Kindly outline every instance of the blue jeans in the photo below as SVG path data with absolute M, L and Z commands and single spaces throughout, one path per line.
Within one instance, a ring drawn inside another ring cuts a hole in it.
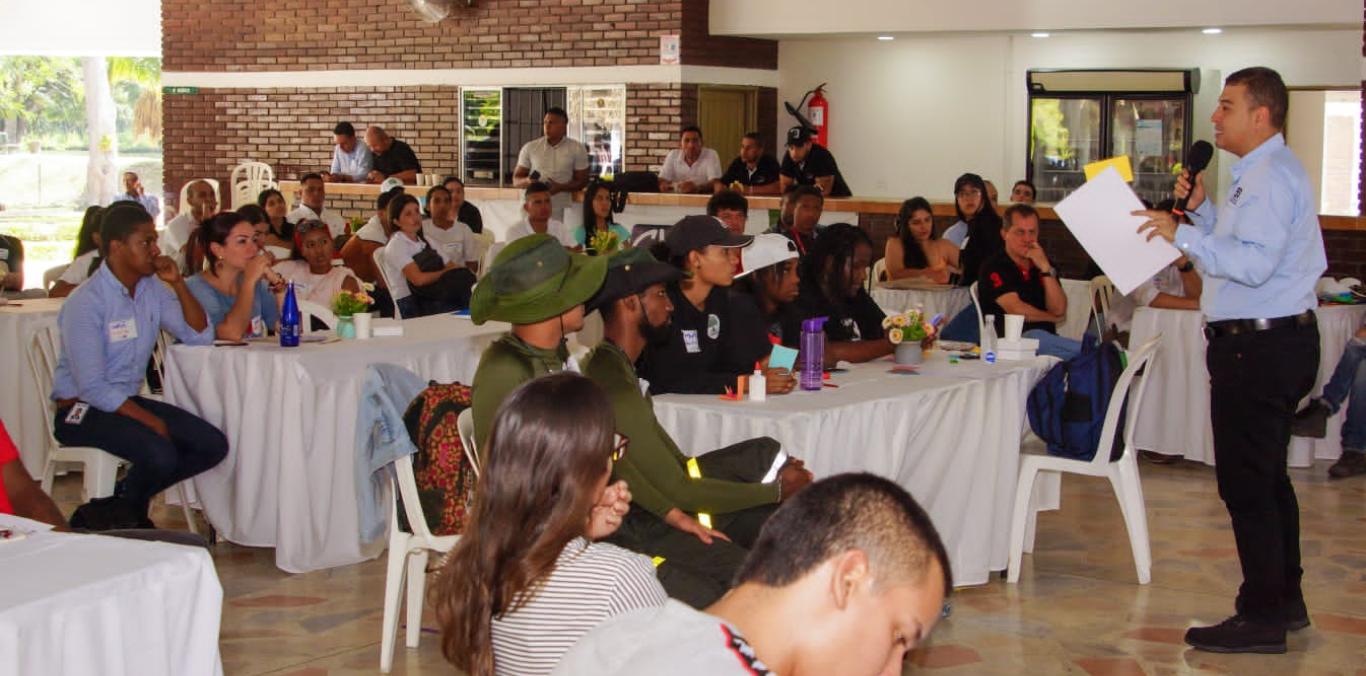
M 1336 413 L 1344 403 L 1348 403 L 1348 411 L 1342 430 L 1342 441 L 1344 449 L 1359 452 L 1366 451 L 1366 369 L 1359 368 L 1366 355 L 1366 342 L 1353 338 L 1348 344 L 1329 381 L 1324 387 L 1321 399 Z
M 980 339 L 980 332 L 975 308 L 970 304 L 949 321 L 943 328 L 940 334 L 940 339 L 955 341 L 978 343 Z
M 1076 340 L 1064 337 L 1039 329 L 1033 329 L 1023 333 L 1022 337 L 1035 339 L 1039 341 L 1037 352 L 1038 355 L 1057 357 L 1063 360 L 1067 360 L 1078 356 L 1081 351 L 1081 342 Z

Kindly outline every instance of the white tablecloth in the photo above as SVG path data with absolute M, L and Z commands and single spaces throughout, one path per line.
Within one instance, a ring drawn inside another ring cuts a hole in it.
M 302 572 L 352 564 L 379 554 L 384 540 L 363 548 L 359 539 L 354 439 L 359 397 L 368 363 L 391 363 L 408 368 L 427 380 L 471 382 L 483 349 L 509 327 L 493 322 L 478 328 L 467 319 L 440 315 L 403 321 L 405 336 L 286 348 L 270 343 L 238 347 L 172 347 L 166 364 L 166 400 L 197 414 L 225 431 L 231 448 L 224 462 L 193 480 L 207 517 L 226 539 L 243 545 L 276 547 L 276 565 L 287 572 Z
M 970 305 L 971 301 L 967 288 L 937 289 L 890 289 L 879 286 L 874 288 L 871 294 L 875 302 L 888 314 L 921 307 L 932 317 L 937 312 L 944 313 L 946 320 L 951 319 Z M 1089 282 L 1084 280 L 1063 279 L 1061 283 L 1068 300 L 1068 308 L 1065 321 L 1057 327 L 1058 335 L 1079 340 L 1086 330 L 1091 308 Z
M 832 376 L 839 388 L 769 397 L 765 403 L 733 403 L 708 395 L 670 395 L 655 397 L 655 410 L 661 422 L 686 453 L 700 454 L 756 436 L 770 436 L 780 441 L 787 452 L 803 459 L 818 478 L 842 472 L 867 471 L 893 480 L 907 489 L 930 514 L 947 547 L 956 584 L 985 584 L 991 571 L 1006 568 L 1010 524 L 1028 391 L 1055 361 L 1050 358 L 990 365 L 975 361 L 950 365 L 942 352 L 934 352 L 918 375 L 890 374 L 891 362 L 883 359 Z M 1043 502 L 1056 502 L 1055 492 Z
M 0 544 L 0 567 L 5 581 L 0 586 L 0 676 L 50 676 L 104 674 L 128 676 L 182 676 L 222 674 L 218 643 L 223 592 L 206 549 L 93 535 L 50 533 L 31 534 L 27 539 Z
M 1214 455 L 1209 400 L 1209 379 L 1205 359 L 1206 342 L 1203 333 L 1204 322 L 1201 312 L 1141 307 L 1135 312 L 1129 344 L 1138 345 L 1160 332 L 1164 342 L 1150 367 L 1150 380 L 1135 432 L 1135 443 L 1139 448 L 1187 458 L 1213 465 Z M 1331 375 L 1346 345 L 1366 316 L 1366 306 L 1325 306 L 1316 309 L 1321 339 L 1320 365 L 1313 395 L 1318 395 Z M 1346 407 L 1344 411 L 1330 419 L 1326 438 L 1322 440 L 1293 438 L 1289 452 L 1289 464 L 1294 467 L 1309 467 L 1314 459 L 1336 460 L 1341 454 L 1341 426 Z
M 27 349 L 35 329 L 54 322 L 64 299 L 36 299 L 19 301 L 0 307 L 0 347 L 0 385 L 0 417 L 18 447 L 23 463 L 32 476 L 41 476 L 45 461 L 46 435 L 43 419 L 48 410 L 43 401 L 35 397 L 33 380 L 27 359 Z

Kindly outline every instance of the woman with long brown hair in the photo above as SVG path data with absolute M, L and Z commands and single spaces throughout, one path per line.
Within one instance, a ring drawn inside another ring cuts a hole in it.
M 604 393 L 588 379 L 570 372 L 530 380 L 512 393 L 495 416 L 470 522 L 432 590 L 446 659 L 471 676 L 549 674 L 564 653 L 587 632 L 610 617 L 639 608 L 662 605 L 666 597 L 649 558 L 597 541 L 617 530 L 632 498 L 624 482 L 608 485 L 613 463 L 626 450 L 626 440 L 615 435 L 612 409 Z

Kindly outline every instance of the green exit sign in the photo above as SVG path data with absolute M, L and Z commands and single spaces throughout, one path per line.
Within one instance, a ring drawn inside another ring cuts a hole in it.
M 199 92 L 199 88 L 191 86 L 165 86 L 162 91 L 164 95 L 197 95 Z

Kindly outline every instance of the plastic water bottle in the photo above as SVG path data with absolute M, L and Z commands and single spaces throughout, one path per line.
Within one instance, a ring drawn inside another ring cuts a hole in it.
M 749 378 L 749 400 L 753 402 L 764 402 L 766 399 L 766 378 L 759 362 L 756 362 L 754 372 Z
M 980 345 L 983 360 L 988 363 L 996 363 L 997 335 L 994 321 L 995 315 L 986 315 L 984 318 L 983 335 L 981 336 Z
M 291 280 L 288 284 L 281 311 L 279 333 L 281 347 L 296 347 L 300 344 L 301 326 L 301 317 L 296 297 L 294 284 Z
M 803 321 L 800 342 L 802 365 L 800 377 L 800 389 L 811 391 L 818 391 L 823 387 L 825 334 L 823 328 L 828 317 L 815 317 Z

